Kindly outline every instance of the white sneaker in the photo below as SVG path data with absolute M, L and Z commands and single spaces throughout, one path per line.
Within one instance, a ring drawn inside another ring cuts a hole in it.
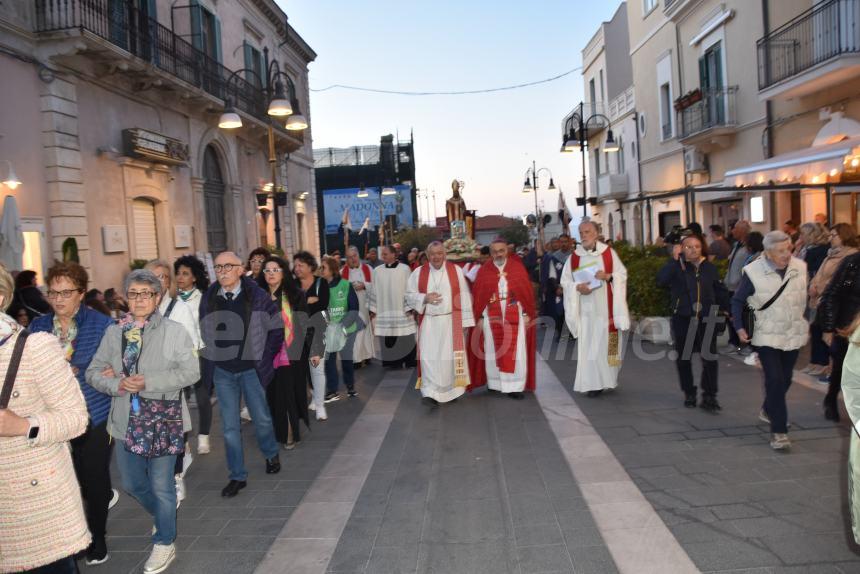
M 245 420 L 247 421 L 251 421 L 252 419 L 248 409 L 247 406 L 241 409 L 240 414 L 240 418 Z
M 202 435 L 198 435 L 198 442 L 197 451 L 199 455 L 208 454 L 210 453 L 210 449 L 209 436 L 200 434 Z
M 321 421 L 326 421 L 328 417 L 327 418 L 327 413 L 325 408 L 324 406 L 320 406 L 316 411 L 316 420 Z
M 151 553 L 144 566 L 143 574 L 158 574 L 165 571 L 176 557 L 175 547 L 174 544 L 166 545 L 155 544 Z
M 316 409 L 316 405 L 312 402 L 310 402 L 308 406 L 308 410 L 313 411 L 317 410 Z
M 791 443 L 787 434 L 783 433 L 774 433 L 771 440 L 770 445 L 772 449 L 780 451 L 783 450 L 787 450 L 791 448 Z
M 753 352 L 745 357 L 743 360 L 744 364 L 748 365 L 749 366 L 755 366 L 757 363 L 757 357 L 758 357 L 757 353 Z
M 111 500 L 110 500 L 108 505 L 108 509 L 111 509 L 118 503 L 120 495 L 117 489 L 111 489 L 112 491 L 112 495 Z
M 176 507 L 179 508 L 181 501 L 186 498 L 186 487 L 184 481 L 183 475 L 175 475 L 175 479 L 176 499 L 177 500 Z

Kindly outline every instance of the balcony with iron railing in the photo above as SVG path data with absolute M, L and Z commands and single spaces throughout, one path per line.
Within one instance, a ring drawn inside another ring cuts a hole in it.
M 699 89 L 691 93 L 695 101 L 679 102 L 675 105 L 687 105 L 677 111 L 677 117 L 679 129 L 678 139 L 685 145 L 694 145 L 706 142 L 710 142 L 717 138 L 733 134 L 737 127 L 736 96 L 738 89 L 736 85 L 727 87 Z
M 105 43 L 120 50 L 115 53 L 121 58 L 133 57 L 140 65 L 140 72 L 150 72 L 162 78 L 172 79 L 172 88 L 184 89 L 192 92 L 199 90 L 222 101 L 228 96 L 232 99 L 235 107 L 252 117 L 268 122 L 266 93 L 258 84 L 237 75 L 230 79 L 232 71 L 205 52 L 195 46 L 136 7 L 134 2 L 129 0 L 35 0 L 35 32 L 44 40 L 66 38 L 69 32 L 77 32 L 81 38 L 93 44 L 88 52 L 102 60 L 111 56 L 99 47 Z M 302 132 L 291 133 L 278 129 L 279 133 L 302 140 Z
M 759 40 L 757 44 L 758 70 L 758 83 L 761 96 L 768 99 L 777 96 L 792 97 L 808 94 L 842 83 L 847 79 L 860 76 L 860 0 L 824 0 Z

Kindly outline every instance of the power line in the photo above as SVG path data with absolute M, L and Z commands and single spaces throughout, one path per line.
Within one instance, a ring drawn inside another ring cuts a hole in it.
M 417 96 L 454 95 L 462 95 L 479 94 L 513 90 L 538 85 L 555 81 L 569 75 L 574 72 L 582 69 L 581 65 L 552 77 L 536 81 L 525 83 L 501 87 L 485 89 L 464 91 L 404 91 L 380 89 L 338 84 L 331 85 L 320 89 L 309 88 L 313 92 L 322 92 L 334 89 L 341 89 L 394 95 Z

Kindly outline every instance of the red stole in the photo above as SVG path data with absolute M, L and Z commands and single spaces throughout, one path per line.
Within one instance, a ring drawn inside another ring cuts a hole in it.
M 496 363 L 500 372 L 509 373 L 515 372 L 516 352 L 518 340 L 520 316 L 520 311 L 516 300 L 508 289 L 507 298 L 504 302 L 498 297 L 498 290 L 493 294 L 487 307 L 490 327 L 492 333 L 496 358 Z M 506 308 L 502 315 L 502 307 L 503 303 Z M 509 341 L 510 343 L 509 349 L 504 348 Z M 501 277 L 503 271 L 498 274 Z
M 455 368 L 455 386 L 466 387 L 468 383 L 466 367 L 465 339 L 462 320 L 462 303 L 459 280 L 456 268 L 451 262 L 445 262 L 446 269 L 452 298 L 452 334 Z M 426 263 L 420 267 L 418 289 L 419 293 L 426 295 L 430 272 L 430 264 Z M 417 347 L 418 371 L 416 389 L 421 387 L 420 340 Z M 421 313 L 419 317 L 419 337 L 421 332 L 420 330 L 425 314 Z
M 363 273 L 365 283 L 371 283 L 371 271 L 369 265 L 362 263 L 359 267 Z M 349 265 L 345 265 L 341 270 L 341 277 L 345 280 L 349 281 L 350 268 Z
M 614 322 L 613 311 L 613 294 L 612 283 L 606 282 L 607 290 L 608 313 L 609 321 L 609 333 L 618 332 Z M 601 255 L 603 261 L 604 271 L 607 274 L 611 274 L 613 269 L 613 260 L 611 248 L 607 247 Z M 579 255 L 574 252 L 571 255 L 571 273 L 579 267 L 580 259 Z

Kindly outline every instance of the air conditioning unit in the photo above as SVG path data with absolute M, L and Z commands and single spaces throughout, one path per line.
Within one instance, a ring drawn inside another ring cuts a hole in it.
M 708 171 L 707 160 L 706 155 L 695 148 L 686 148 L 684 151 L 684 157 L 685 171 L 688 173 L 700 173 Z

